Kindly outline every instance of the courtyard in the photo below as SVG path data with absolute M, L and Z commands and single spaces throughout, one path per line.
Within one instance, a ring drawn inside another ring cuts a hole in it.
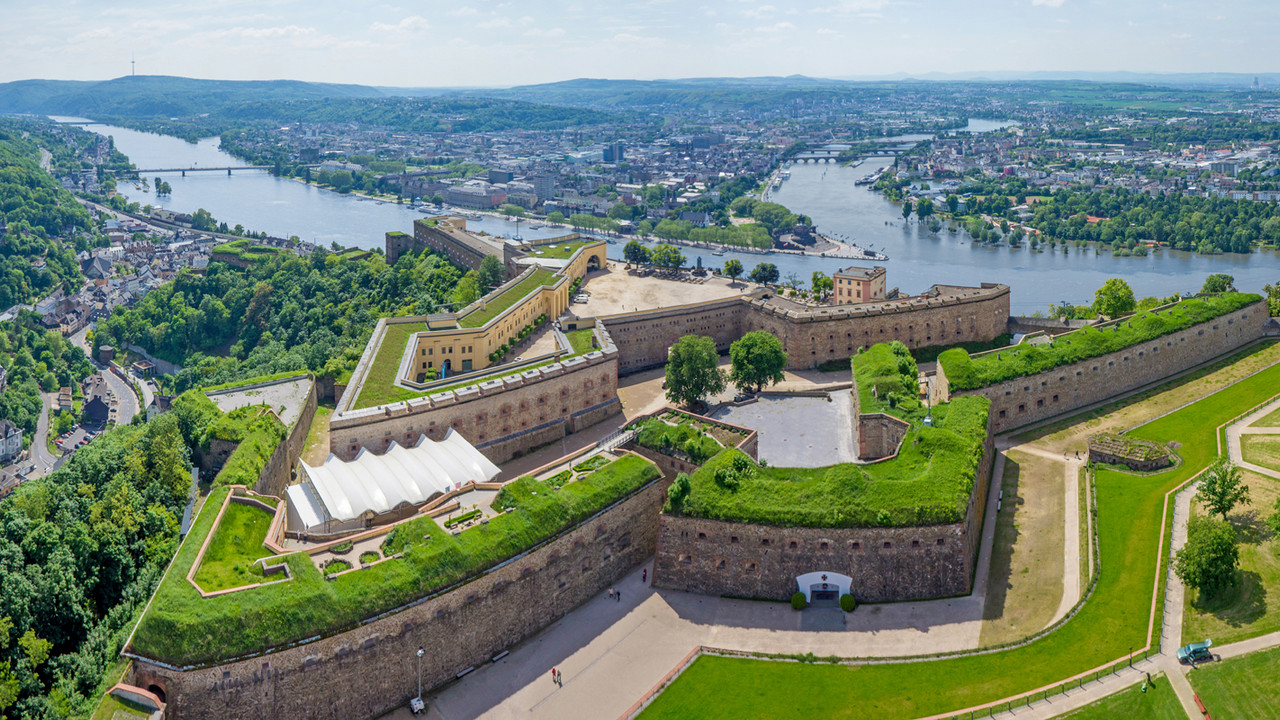
M 624 263 L 612 262 L 608 269 L 590 274 L 581 290 L 589 296 L 587 302 L 570 304 L 569 314 L 578 317 L 599 317 L 628 312 L 642 311 L 734 297 L 750 291 L 756 285 L 745 281 L 730 282 L 727 278 L 712 276 L 691 281 L 667 279 L 651 275 L 647 276 L 626 269 Z
M 776 467 L 819 467 L 857 461 L 857 451 L 852 425 L 852 398 L 849 390 L 840 390 L 821 396 L 779 396 L 767 395 L 741 405 L 725 405 L 712 414 L 713 419 L 756 430 L 759 434 L 758 458 Z

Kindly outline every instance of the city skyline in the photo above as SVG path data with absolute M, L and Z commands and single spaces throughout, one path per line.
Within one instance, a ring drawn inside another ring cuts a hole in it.
M 660 0 L 627 6 L 554 0 L 535 7 L 477 0 L 461 5 L 394 3 L 358 8 L 335 2 L 219 0 L 194 9 L 140 0 L 105 9 L 79 1 L 7 8 L 12 25 L 25 30 L 0 48 L 0 81 L 31 79 L 103 80 L 131 74 L 160 75 L 252 80 L 287 79 L 405 87 L 506 86 L 591 77 L 636 79 L 804 75 L 829 78 L 926 76 L 937 72 L 1015 74 L 1043 72 L 1228 73 L 1265 74 L 1275 70 L 1266 30 L 1275 26 L 1280 7 L 1258 1 L 1208 7 L 1196 2 L 1138 2 L 1108 5 L 1094 0 L 988 0 L 957 6 L 951 3 L 851 0 L 797 7 L 723 0 L 696 7 Z

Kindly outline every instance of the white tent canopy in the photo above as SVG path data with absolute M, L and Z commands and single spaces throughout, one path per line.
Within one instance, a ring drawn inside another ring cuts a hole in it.
M 301 483 L 290 487 L 287 492 L 291 519 L 295 518 L 302 527 L 297 529 L 312 528 L 329 521 L 345 523 L 372 515 L 383 515 L 405 504 L 421 505 L 436 495 L 458 489 L 471 482 L 487 482 L 499 474 L 499 468 L 487 459 L 457 432 L 450 430 L 443 440 L 437 442 L 423 436 L 410 448 L 393 443 L 385 453 L 376 455 L 363 448 L 351 462 L 345 462 L 331 454 L 320 467 L 301 463 L 303 479 Z

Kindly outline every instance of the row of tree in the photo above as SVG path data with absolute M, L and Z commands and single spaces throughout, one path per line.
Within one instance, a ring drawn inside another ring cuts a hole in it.
M 666 395 L 674 403 L 691 406 L 702 403 L 707 396 L 722 393 L 729 381 L 742 391 L 759 391 L 765 386 L 783 381 L 787 357 L 780 340 L 768 332 L 756 331 L 747 333 L 730 345 L 731 368 L 727 373 L 718 367 L 719 357 L 714 340 L 708 337 L 691 335 L 682 337 L 670 347 L 666 369 Z

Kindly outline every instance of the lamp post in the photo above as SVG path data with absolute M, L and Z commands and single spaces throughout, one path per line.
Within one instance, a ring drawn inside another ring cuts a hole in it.
M 417 698 L 421 701 L 421 661 L 425 653 L 424 649 L 421 645 L 416 653 L 418 664 L 418 691 Z

